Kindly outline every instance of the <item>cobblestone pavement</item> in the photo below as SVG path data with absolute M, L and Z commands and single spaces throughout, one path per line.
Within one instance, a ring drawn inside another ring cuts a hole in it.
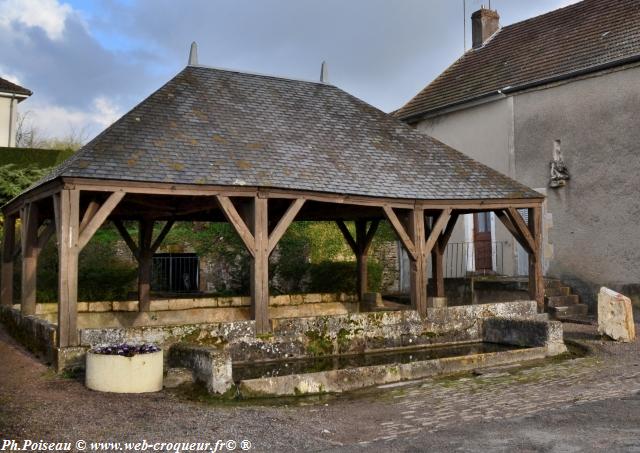
M 519 366 L 480 370 L 480 374 L 425 380 L 373 389 L 342 396 L 301 399 L 272 405 L 268 403 L 224 405 L 191 400 L 172 392 L 142 396 L 107 395 L 86 390 L 80 381 L 53 379 L 38 362 L 0 332 L 0 437 L 24 438 L 28 436 L 53 439 L 138 440 L 143 438 L 154 440 L 251 439 L 255 451 L 427 451 L 482 451 L 487 449 L 499 451 L 595 451 L 606 446 L 612 451 L 640 451 L 640 342 L 621 344 L 599 340 L 592 326 L 565 325 L 565 336 L 588 346 L 592 352 L 584 357 L 567 360 L 553 360 Z

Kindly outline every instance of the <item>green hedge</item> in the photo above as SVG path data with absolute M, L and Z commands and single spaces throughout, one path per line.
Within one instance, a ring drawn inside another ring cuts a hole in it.
M 43 169 L 56 166 L 74 154 L 74 150 L 58 150 L 30 148 L 16 148 L 0 147 L 0 166 L 9 164 L 13 164 L 18 168 L 34 167 Z

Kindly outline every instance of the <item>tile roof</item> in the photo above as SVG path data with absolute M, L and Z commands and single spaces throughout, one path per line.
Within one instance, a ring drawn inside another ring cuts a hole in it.
M 494 94 L 501 90 L 594 68 L 608 63 L 623 62 L 631 58 L 640 56 L 640 0 L 585 0 L 573 5 L 502 28 L 481 47 L 467 52 L 404 106 L 393 114 L 399 118 L 406 120 L 431 112 L 486 95 Z
M 0 78 L 0 92 L 28 96 L 32 95 L 31 91 L 21 86 L 2 78 Z
M 60 176 L 119 180 L 276 188 L 332 193 L 408 199 L 470 199 L 541 198 L 540 194 L 439 142 L 416 131 L 402 122 L 331 85 L 189 65 L 184 70 L 89 143 L 39 184 Z

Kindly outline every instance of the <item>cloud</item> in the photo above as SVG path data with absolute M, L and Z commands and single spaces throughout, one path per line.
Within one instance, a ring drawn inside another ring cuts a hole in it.
M 18 85 L 22 85 L 21 80 L 16 74 L 9 72 L 7 72 L 1 65 L 0 67 L 0 78 L 2 78 Z
M 24 110 L 30 124 L 34 126 L 40 136 L 45 137 L 81 136 L 85 139 L 89 139 L 97 131 L 105 129 L 118 119 L 124 112 L 107 98 L 99 96 L 93 99 L 89 108 L 80 108 L 64 107 L 49 103 L 34 103 L 28 110 Z
M 0 26 L 7 28 L 13 31 L 13 27 L 17 24 L 30 28 L 41 28 L 51 40 L 58 40 L 62 39 L 66 20 L 73 10 L 68 4 L 64 4 L 54 0 L 4 0 L 0 2 Z

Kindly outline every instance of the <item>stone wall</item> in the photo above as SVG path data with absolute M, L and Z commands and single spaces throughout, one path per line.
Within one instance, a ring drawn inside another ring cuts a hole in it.
M 78 302 L 78 328 L 156 326 L 186 324 L 242 321 L 250 319 L 250 297 L 219 297 L 212 298 L 168 299 L 152 300 L 150 312 L 138 312 L 138 301 L 112 302 Z M 304 317 L 327 315 L 340 315 L 359 311 L 359 307 L 355 295 L 341 293 L 337 294 L 307 294 L 272 296 L 270 300 L 270 318 Z M 40 318 L 55 324 L 57 320 L 57 303 L 49 303 L 36 305 L 36 315 Z M 13 307 L 19 310 L 19 304 Z
M 519 301 L 515 302 L 431 309 L 424 320 L 414 311 L 367 313 L 273 320 L 273 333 L 255 337 L 255 323 L 251 321 L 170 326 L 99 329 L 82 329 L 81 342 L 84 347 L 107 343 L 131 342 L 135 343 L 150 342 L 161 345 L 165 348 L 180 342 L 220 346 L 225 348 L 236 362 L 290 358 L 299 358 L 337 354 L 370 352 L 386 348 L 396 348 L 473 341 L 482 341 L 484 320 L 493 316 L 522 319 L 536 317 L 536 305 L 534 301 Z
M 10 334 L 24 346 L 29 350 L 42 359 L 45 363 L 52 364 L 56 363 L 56 339 L 57 331 L 56 326 L 43 319 L 36 316 L 22 316 L 18 309 L 0 306 L 0 320 Z

